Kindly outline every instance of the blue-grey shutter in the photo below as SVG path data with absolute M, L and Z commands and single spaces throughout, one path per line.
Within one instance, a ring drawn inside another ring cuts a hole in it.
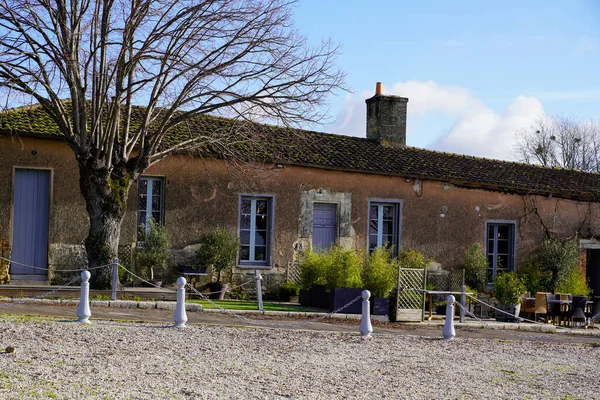
M 44 280 L 47 275 L 48 232 L 50 193 L 50 171 L 46 170 L 26 169 L 15 169 L 14 194 L 13 240 L 11 252 L 11 259 L 16 262 L 41 269 L 31 268 L 11 262 L 11 275 L 39 275 L 38 279 Z
M 318 203 L 314 203 L 313 208 L 313 250 L 317 251 L 327 249 L 336 243 L 337 229 L 337 211 L 336 204 Z

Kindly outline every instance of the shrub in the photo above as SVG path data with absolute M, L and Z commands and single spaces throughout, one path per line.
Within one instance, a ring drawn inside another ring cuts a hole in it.
M 217 282 L 220 282 L 222 272 L 233 266 L 236 260 L 237 254 L 240 244 L 238 239 L 231 235 L 226 229 L 218 228 L 213 232 L 204 236 L 201 240 L 201 246 L 196 253 L 196 266 L 211 265 L 217 273 Z
M 517 273 L 525 285 L 527 290 L 528 291 L 533 294 L 540 291 L 546 291 L 542 283 L 543 279 L 543 275 L 539 265 L 536 264 L 532 257 L 518 267 Z
M 140 237 L 141 235 L 140 245 L 136 254 L 136 261 L 138 269 L 142 278 L 153 280 L 155 276 L 161 277 L 165 270 L 165 263 L 170 254 L 169 248 L 170 248 L 168 236 L 164 227 L 158 223 L 152 218 L 149 222 L 149 227 L 148 232 L 142 224 L 140 227 Z
M 465 280 L 467 284 L 479 291 L 483 290 L 487 282 L 487 275 L 488 263 L 482 247 L 480 243 L 476 242 L 469 247 L 464 256 L 463 265 L 465 272 Z
M 279 298 L 284 301 L 289 301 L 291 297 L 300 295 L 299 294 L 300 286 L 297 284 L 293 282 L 287 282 L 280 285 L 279 290 Z
M 303 288 L 308 289 L 314 285 L 326 285 L 330 290 L 337 287 L 344 288 L 361 288 L 362 284 L 362 274 L 364 259 L 362 251 L 349 250 L 345 250 L 338 246 L 334 246 L 324 253 L 316 253 L 311 250 L 309 250 L 300 257 L 299 266 Z
M 536 253 L 536 258 L 535 263 L 541 271 L 541 284 L 544 289 L 548 291 L 556 291 L 558 285 L 570 272 L 573 266 L 579 265 L 579 251 L 576 239 L 564 241 L 555 238 L 544 241 Z
M 366 288 L 371 291 L 374 296 L 381 297 L 388 297 L 392 289 L 396 286 L 398 278 L 398 264 L 397 260 L 391 257 L 391 249 L 387 248 L 377 248 L 368 256 L 363 273 L 363 281 Z
M 417 251 L 408 249 L 402 249 L 398 258 L 400 268 L 404 268 L 425 269 L 427 265 L 434 261 L 432 259 L 423 257 L 423 254 Z
M 328 268 L 327 261 L 322 254 L 315 253 L 311 250 L 309 250 L 300 256 L 298 268 L 299 267 L 302 288 L 309 289 L 315 285 L 326 285 L 325 269 Z
M 573 265 L 568 273 L 558 282 L 554 292 L 561 293 L 566 293 L 576 295 L 587 296 L 591 293 L 587 283 L 585 274 L 578 265 Z
M 364 252 L 360 250 L 345 250 L 338 246 L 334 246 L 327 252 L 323 255 L 330 260 L 328 262 L 329 266 L 325 271 L 326 281 L 326 285 L 329 289 L 338 288 L 354 288 L 358 289 L 363 286 L 362 277 L 362 273 L 364 266 Z
M 515 272 L 505 272 L 497 275 L 494 281 L 493 285 L 495 292 L 495 298 L 502 304 L 511 305 L 520 303 L 523 295 L 526 290 L 525 286 L 521 280 Z

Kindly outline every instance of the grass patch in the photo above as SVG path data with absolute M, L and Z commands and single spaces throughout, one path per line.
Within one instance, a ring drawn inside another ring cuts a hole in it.
M 222 300 L 212 300 L 218 307 L 206 300 L 193 299 L 185 302 L 190 303 L 201 304 L 203 308 L 208 309 L 222 308 L 232 310 L 258 310 L 258 306 L 256 302 L 248 301 Z M 266 311 L 301 312 L 310 312 L 314 310 L 295 305 L 271 303 L 263 303 L 263 309 Z

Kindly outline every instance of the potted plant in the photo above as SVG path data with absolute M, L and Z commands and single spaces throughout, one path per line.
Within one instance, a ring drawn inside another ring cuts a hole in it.
M 169 248 L 170 248 L 168 236 L 164 227 L 158 223 L 153 218 L 149 220 L 149 226 L 140 225 L 139 231 L 140 239 L 138 248 L 136 254 L 136 266 L 141 277 L 147 281 L 149 281 L 155 286 L 161 286 L 162 282 L 162 278 L 165 270 L 165 263 L 170 254 Z
M 279 292 L 279 297 L 281 301 L 292 302 L 298 302 L 300 287 L 299 285 L 295 283 L 290 281 L 280 285 Z
M 526 287 L 518 275 L 514 272 L 505 272 L 497 275 L 494 281 L 493 286 L 495 293 L 495 297 L 502 307 L 499 308 L 515 316 L 513 318 L 509 317 L 505 314 L 497 315 L 496 319 L 502 321 L 510 320 L 511 321 L 518 320 L 518 317 L 523 296 L 526 290 Z
M 223 299 L 228 286 L 227 284 L 221 282 L 222 273 L 232 267 L 236 260 L 237 254 L 240 244 L 239 240 L 232 235 L 226 230 L 222 228 L 218 228 L 213 232 L 206 235 L 201 239 L 201 246 L 196 253 L 196 266 L 199 267 L 206 265 L 211 266 L 217 274 L 216 282 L 209 283 L 210 297 L 216 299 Z
M 398 261 L 392 257 L 391 248 L 377 248 L 368 256 L 363 273 L 363 278 L 364 286 L 371 292 L 372 296 L 370 301 L 371 307 L 371 313 L 374 315 L 388 315 L 390 302 L 389 296 L 393 288 L 397 285 L 398 277 Z

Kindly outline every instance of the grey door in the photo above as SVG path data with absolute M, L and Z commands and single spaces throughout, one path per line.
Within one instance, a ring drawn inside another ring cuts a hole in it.
M 336 243 L 337 231 L 337 208 L 336 204 L 324 203 L 313 203 L 313 250 L 317 252 L 321 250 L 327 249 Z
M 15 169 L 13 207 L 13 227 L 10 277 L 14 279 L 24 278 L 34 280 L 45 280 L 47 275 L 48 230 L 49 218 L 50 190 L 50 171 L 33 169 Z

